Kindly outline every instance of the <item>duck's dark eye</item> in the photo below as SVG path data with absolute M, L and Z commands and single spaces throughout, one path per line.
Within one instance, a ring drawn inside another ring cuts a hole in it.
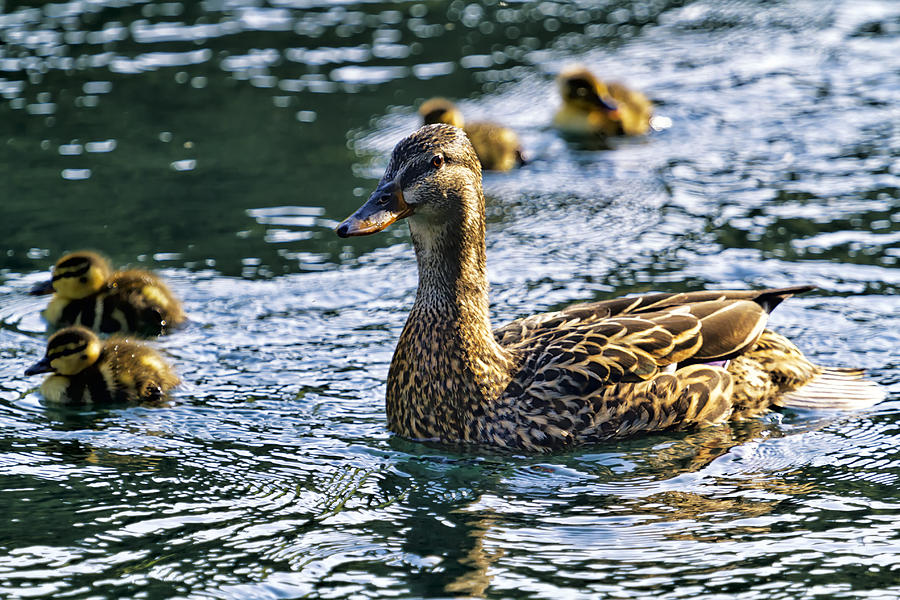
M 89 357 L 85 354 L 82 354 L 80 358 L 82 359 L 80 360 L 87 360 L 88 358 Z
M 444 159 L 442 155 L 436 155 L 432 157 L 431 162 L 432 166 L 436 168 L 437 168 L 441 167 L 444 163 Z
M 86 283 L 87 281 L 87 277 L 83 276 L 82 275 L 79 279 L 80 282 L 82 283 Z

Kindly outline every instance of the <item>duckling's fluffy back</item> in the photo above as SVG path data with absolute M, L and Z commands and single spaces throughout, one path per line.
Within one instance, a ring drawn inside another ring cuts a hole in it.
M 467 124 L 464 130 L 468 136 L 484 169 L 491 170 L 506 171 L 525 163 L 517 135 L 511 129 L 487 122 L 475 122 Z
M 146 271 L 140 270 L 127 270 L 114 273 L 108 284 L 109 294 L 117 295 L 135 307 L 144 318 L 155 322 L 158 318 L 162 321 L 161 325 L 164 330 L 180 325 L 185 321 L 186 317 L 180 304 L 166 284 L 158 277 Z
M 149 347 L 123 338 L 114 337 L 106 342 L 102 359 L 98 363 L 98 368 L 110 390 L 115 390 L 116 394 L 124 400 L 132 402 L 137 401 L 156 400 L 180 383 L 178 376 L 156 351 Z
M 481 163 L 483 169 L 503 171 L 525 164 L 521 147 L 517 135 L 513 130 L 492 122 L 477 122 L 467 123 L 454 103 L 444 98 L 437 97 L 428 100 L 421 105 L 418 112 L 422 116 L 423 124 L 443 123 L 463 129 L 469 138 Z
M 607 85 L 611 96 L 620 105 L 619 114 L 622 131 L 625 135 L 640 135 L 645 133 L 649 130 L 653 109 L 653 105 L 642 92 L 630 89 L 618 82 L 612 82 Z

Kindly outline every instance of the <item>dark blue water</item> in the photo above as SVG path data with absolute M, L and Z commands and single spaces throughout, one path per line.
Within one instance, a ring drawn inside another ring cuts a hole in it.
M 406 3 L 263 1 L 39 3 L 0 1 L 0 436 L 0 597 L 19 598 L 683 598 L 887 598 L 900 595 L 900 357 L 900 108 L 900 6 L 895 2 L 734 1 Z M 474 453 L 398 440 L 386 430 L 383 400 L 387 368 L 416 287 L 415 263 L 405 227 L 350 241 L 337 239 L 331 228 L 360 204 L 381 174 L 393 144 L 417 126 L 416 105 L 432 95 L 452 96 L 471 119 L 491 117 L 515 127 L 533 161 L 522 171 L 487 175 L 489 272 L 495 323 L 574 302 L 639 292 L 816 284 L 819 290 L 779 306 L 771 321 L 818 363 L 863 367 L 890 392 L 886 402 L 861 414 L 771 414 L 762 419 L 536 457 Z M 184 380 L 171 406 L 78 410 L 45 405 L 24 369 L 44 352 L 43 300 L 25 295 L 64 251 L 97 248 L 118 264 L 155 268 L 168 278 L 192 319 L 187 327 L 156 343 Z M 569 146 L 547 127 L 557 104 L 553 75 L 574 60 L 645 91 L 672 125 L 602 152 Z

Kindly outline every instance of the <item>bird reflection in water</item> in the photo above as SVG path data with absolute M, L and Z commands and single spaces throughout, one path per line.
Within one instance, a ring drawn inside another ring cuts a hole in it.
M 596 479 L 576 481 L 577 493 L 566 487 L 574 483 L 568 478 L 554 486 L 545 477 L 533 494 L 514 490 L 498 497 L 498 488 L 515 486 L 516 471 L 556 477 L 553 468 L 540 464 L 525 465 L 512 459 L 503 463 L 435 457 L 418 457 L 412 471 L 441 471 L 441 489 L 410 489 L 404 505 L 415 508 L 396 529 L 404 532 L 403 550 L 413 554 L 439 556 L 442 577 L 421 571 L 415 582 L 408 582 L 417 592 L 458 594 L 477 598 L 486 597 L 505 557 L 512 556 L 503 531 L 518 528 L 522 506 L 550 501 L 563 505 L 554 509 L 554 515 L 566 514 L 566 506 L 578 509 L 579 517 L 585 517 L 584 506 L 599 518 L 622 515 L 636 525 L 665 522 L 686 524 L 653 531 L 655 539 L 703 542 L 721 541 L 717 535 L 708 535 L 696 524 L 756 518 L 778 511 L 787 497 L 794 498 L 816 492 L 816 483 L 791 481 L 796 471 L 789 462 L 770 461 L 756 458 L 753 447 L 783 437 L 808 433 L 834 422 L 834 416 L 783 428 L 772 421 L 752 420 L 710 427 L 661 442 L 659 437 L 636 441 L 617 454 L 630 466 L 626 476 L 598 463 L 595 468 Z M 727 535 L 767 533 L 771 528 L 763 520 L 739 526 L 729 525 Z M 434 506 L 445 502 L 457 506 L 443 513 L 452 517 L 452 523 L 434 520 Z M 747 456 L 735 456 L 724 466 L 710 466 L 735 448 L 748 448 Z M 570 457 L 559 455 L 560 464 L 571 464 Z M 586 463 L 579 459 L 579 469 L 585 471 Z M 449 462 L 456 463 L 448 470 L 441 469 Z M 441 464 L 425 466 L 431 460 Z

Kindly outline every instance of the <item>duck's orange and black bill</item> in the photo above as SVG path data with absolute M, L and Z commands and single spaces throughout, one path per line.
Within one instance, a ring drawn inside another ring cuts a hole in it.
M 336 229 L 337 236 L 344 237 L 367 235 L 381 231 L 396 221 L 412 214 L 413 210 L 405 201 L 399 186 L 394 180 L 381 182 L 364 205 L 341 223 Z
M 51 279 L 37 284 L 29 291 L 29 295 L 46 295 L 54 293 L 53 283 Z
M 52 372 L 53 370 L 50 364 L 50 360 L 46 355 L 43 359 L 26 369 L 24 374 L 27 376 L 33 375 L 41 373 Z

